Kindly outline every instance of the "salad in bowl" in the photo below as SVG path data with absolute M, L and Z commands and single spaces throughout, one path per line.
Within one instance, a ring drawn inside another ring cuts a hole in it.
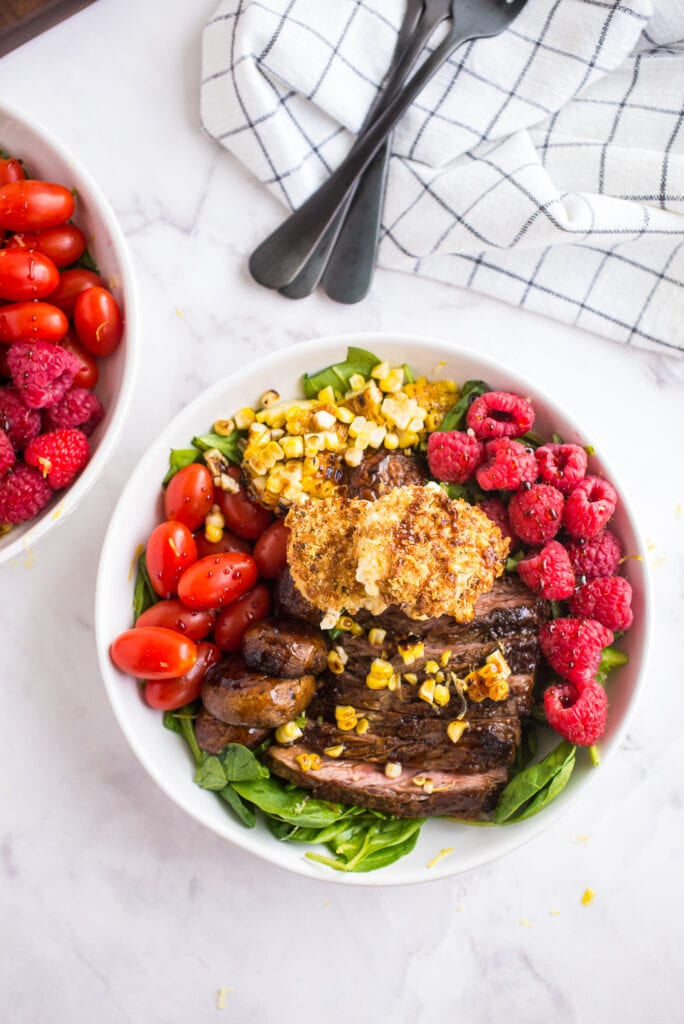
M 295 870 L 349 880 L 418 881 L 479 864 L 521 843 L 561 811 L 620 737 L 638 678 L 646 625 L 645 587 L 636 536 L 615 478 L 568 417 L 512 373 L 441 343 L 373 338 L 312 343 L 243 372 L 250 385 L 220 384 L 186 410 L 143 461 L 118 503 L 104 548 L 98 591 L 98 641 L 107 690 L 130 741 L 152 774 L 183 806 L 231 839 Z M 143 499 L 147 510 L 131 531 L 131 510 Z

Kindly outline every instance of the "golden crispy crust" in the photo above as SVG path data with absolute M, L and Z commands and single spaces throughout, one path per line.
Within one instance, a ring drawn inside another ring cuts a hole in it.
M 373 502 L 336 496 L 297 507 L 290 512 L 286 521 L 291 530 L 287 556 L 291 573 L 299 590 L 317 607 L 332 615 L 344 609 L 352 615 L 362 607 L 377 615 L 392 604 L 414 619 L 423 619 L 446 614 L 463 623 L 473 618 L 475 604 L 480 595 L 490 590 L 496 578 L 502 574 L 509 543 L 481 510 L 461 500 L 453 501 L 436 485 L 399 487 Z

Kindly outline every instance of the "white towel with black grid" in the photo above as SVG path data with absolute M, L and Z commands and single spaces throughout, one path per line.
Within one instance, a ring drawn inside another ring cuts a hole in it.
M 394 132 L 379 264 L 477 290 L 629 344 L 676 354 L 684 350 L 684 0 L 530 0 L 511 28 L 495 39 L 466 44 L 426 87 Z M 222 0 L 203 32 L 201 111 L 204 129 L 231 151 L 290 208 L 296 208 L 342 160 L 376 95 L 392 56 L 406 0 Z

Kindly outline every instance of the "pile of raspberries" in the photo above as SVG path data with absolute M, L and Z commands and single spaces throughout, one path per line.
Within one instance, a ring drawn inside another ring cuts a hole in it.
M 105 414 L 102 403 L 92 391 L 78 385 L 77 376 L 81 368 L 79 360 L 68 350 L 56 344 L 35 340 L 16 342 L 0 354 L 0 528 L 19 524 L 36 516 L 50 500 L 55 490 L 67 487 L 87 463 L 89 456 L 89 436 Z
M 573 744 L 593 745 L 604 732 L 607 719 L 607 696 L 596 678 L 604 648 L 613 644 L 614 632 L 628 630 L 632 623 L 630 582 L 618 575 L 622 554 L 620 543 L 607 526 L 616 508 L 618 495 L 607 479 L 587 473 L 588 459 L 585 449 L 577 444 L 549 443 L 535 449 L 523 441 L 534 421 L 534 408 L 527 399 L 507 392 L 492 391 L 475 398 L 466 414 L 466 431 L 433 432 L 428 439 L 427 458 L 432 475 L 441 482 L 463 484 L 475 481 L 483 492 L 505 492 L 482 501 L 480 506 L 510 541 L 510 551 L 524 550 L 516 569 L 527 586 L 549 601 L 566 601 L 569 615 L 554 619 L 540 628 L 540 646 L 547 662 L 562 679 L 544 692 L 544 709 L 548 723 Z

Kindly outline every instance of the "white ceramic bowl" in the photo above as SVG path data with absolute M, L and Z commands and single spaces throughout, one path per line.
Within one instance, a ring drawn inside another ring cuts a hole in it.
M 91 437 L 91 457 L 86 467 L 70 487 L 56 493 L 49 505 L 35 519 L 14 528 L 0 539 L 0 566 L 11 561 L 33 547 L 72 512 L 93 487 L 117 444 L 131 397 L 137 358 L 137 335 L 133 272 L 125 241 L 109 203 L 71 152 L 38 123 L 13 107 L 0 102 L 0 149 L 23 160 L 32 175 L 76 189 L 78 194 L 75 221 L 87 236 L 89 249 L 124 313 L 125 328 L 122 340 L 113 354 L 99 361 L 100 377 L 95 389 L 105 407 L 105 416 Z
M 417 371 L 432 377 L 439 360 L 444 360 L 442 375 L 457 380 L 484 379 L 494 388 L 514 391 L 532 397 L 537 413 L 534 430 L 547 437 L 555 430 L 568 441 L 584 441 L 580 427 L 573 418 L 530 382 L 500 364 L 451 344 L 422 338 L 388 335 L 350 335 L 311 341 L 272 355 L 236 372 L 195 399 L 167 426 L 139 463 L 123 491 L 111 519 L 101 555 L 96 601 L 96 635 L 102 674 L 114 712 L 134 752 L 159 786 L 189 814 L 227 839 L 265 859 L 303 875 L 354 885 L 411 884 L 451 875 L 483 864 L 523 844 L 555 821 L 601 772 L 589 767 L 589 756 L 582 756 L 565 791 L 545 811 L 523 823 L 499 828 L 476 828 L 433 819 L 424 826 L 415 851 L 390 867 L 368 874 L 343 874 L 305 859 L 303 846 L 276 841 L 263 824 L 250 831 L 235 821 L 220 799 L 193 784 L 193 768 L 182 738 L 162 728 L 161 715 L 146 706 L 135 683 L 112 666 L 108 651 L 115 636 L 131 626 L 132 582 L 129 569 L 136 551 L 162 517 L 159 483 L 167 472 L 169 448 L 187 447 L 190 438 L 246 404 L 255 403 L 266 389 L 274 385 L 283 397 L 300 395 L 300 375 L 343 359 L 349 344 L 361 345 L 395 365 L 407 362 Z M 601 743 L 602 764 L 613 754 L 623 736 L 643 676 L 649 627 L 649 606 L 645 561 L 630 559 L 625 566 L 634 590 L 635 623 L 620 645 L 630 654 L 629 664 L 618 670 L 610 687 L 611 714 L 607 734 Z M 622 500 L 613 526 L 628 552 L 643 555 L 644 547 L 630 513 L 624 492 L 607 462 L 595 460 L 593 465 L 617 486 Z M 428 864 L 442 849 L 453 847 L 455 851 L 430 869 Z

